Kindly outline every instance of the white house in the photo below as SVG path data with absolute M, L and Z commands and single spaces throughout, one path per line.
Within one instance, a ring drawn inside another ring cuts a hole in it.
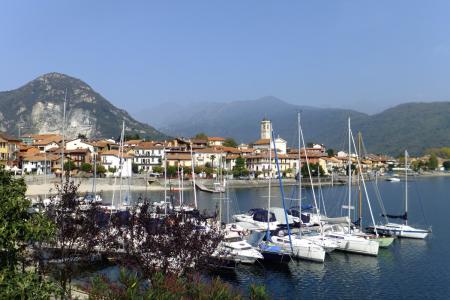
M 194 155 L 194 165 L 197 166 L 204 166 L 208 164 L 213 168 L 218 168 L 222 161 L 222 167 L 225 163 L 226 152 L 220 149 L 214 148 L 206 148 L 204 149 L 196 149 Z
M 122 159 L 118 150 L 110 150 L 100 153 L 99 153 L 102 165 L 108 170 L 111 169 L 115 169 L 114 176 L 128 177 L 132 175 L 132 170 L 133 156 L 126 153 L 123 153 Z
M 138 167 L 139 171 L 153 172 L 153 167 L 158 166 L 162 166 L 164 159 L 165 155 L 164 146 L 160 144 L 156 144 L 152 142 L 142 142 L 135 147 L 134 152 L 134 162 Z
M 92 153 L 96 152 L 94 150 L 94 146 L 91 144 L 83 141 L 82 139 L 78 138 L 69 141 L 65 143 L 65 146 L 66 150 L 86 149 L 89 149 Z

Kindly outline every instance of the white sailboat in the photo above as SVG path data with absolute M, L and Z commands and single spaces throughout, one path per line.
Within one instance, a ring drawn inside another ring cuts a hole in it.
M 286 224 L 288 231 L 288 235 L 283 235 L 281 230 L 278 236 L 271 236 L 271 242 L 276 245 L 287 251 L 291 251 L 291 255 L 295 258 L 313 261 L 318 262 L 324 262 L 326 252 L 323 247 L 310 240 L 302 238 L 301 235 L 292 235 L 290 231 L 290 224 L 288 216 L 286 210 L 284 210 L 285 220 L 286 218 Z M 280 182 L 280 187 L 282 198 L 283 204 L 284 206 L 284 194 L 280 170 L 278 162 L 277 150 L 274 142 L 274 149 L 277 171 L 278 178 Z M 274 141 L 273 134 L 273 130 L 271 133 L 272 137 L 272 141 Z M 268 163 L 271 165 L 271 162 Z M 300 207 L 301 209 L 301 202 Z
M 352 139 L 351 133 L 350 118 L 348 118 L 348 188 L 348 204 L 346 207 L 348 210 L 348 224 L 347 228 L 339 224 L 333 224 L 335 225 L 328 224 L 324 226 L 324 231 L 326 236 L 334 240 L 338 245 L 338 250 L 354 253 L 376 256 L 378 255 L 379 243 L 375 241 L 351 233 L 351 211 L 352 207 L 351 204 L 352 176 L 351 167 L 352 163 L 351 158 L 351 137 Z
M 430 231 L 422 229 L 415 228 L 408 225 L 408 165 L 407 161 L 408 153 L 405 149 L 405 213 L 402 215 L 392 215 L 386 214 L 385 216 L 388 218 L 399 218 L 404 220 L 404 224 L 394 223 L 388 223 L 384 225 L 376 225 L 368 228 L 376 231 L 385 234 L 404 238 L 423 239 L 427 237 Z

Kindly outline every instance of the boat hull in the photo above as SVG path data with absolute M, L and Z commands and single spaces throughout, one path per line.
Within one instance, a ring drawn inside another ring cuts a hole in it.
M 376 226 L 377 232 L 380 234 L 399 237 L 400 238 L 425 239 L 428 236 L 429 232 L 428 230 L 418 229 L 413 228 L 409 226 L 389 226 L 385 225 L 387 226 Z M 375 231 L 373 227 L 369 228 L 373 231 Z

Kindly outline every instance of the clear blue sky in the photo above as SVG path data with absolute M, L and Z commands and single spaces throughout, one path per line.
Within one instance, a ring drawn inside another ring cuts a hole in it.
M 116 105 L 133 112 L 150 107 L 156 102 L 222 101 L 251 99 L 269 95 L 276 96 L 289 102 L 324 107 L 342 107 L 374 112 L 399 103 L 413 101 L 450 101 L 450 1 L 262 1 L 111 1 L 0 1 L 0 90 L 13 89 L 44 73 L 55 71 L 77 77 L 85 81 Z

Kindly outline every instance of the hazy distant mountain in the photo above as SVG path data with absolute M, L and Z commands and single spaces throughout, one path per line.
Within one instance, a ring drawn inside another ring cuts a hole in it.
M 0 130 L 17 135 L 20 127 L 23 133 L 61 133 L 62 126 L 64 97 L 67 89 L 67 117 L 66 134 L 70 137 L 77 136 L 79 132 L 89 137 L 117 137 L 121 134 L 122 123 L 125 119 L 126 129 L 126 134 L 132 134 L 136 133 L 143 137 L 148 137 L 154 139 L 161 139 L 167 137 L 149 125 L 136 121 L 124 110 L 117 108 L 81 80 L 59 73 L 51 73 L 40 76 L 36 79 L 17 89 L 0 93 Z
M 274 97 L 265 97 L 260 99 L 245 101 L 236 101 L 228 103 L 197 103 L 193 105 L 186 104 L 168 105 L 164 110 L 164 104 L 159 107 L 158 120 L 152 119 L 161 131 L 174 136 L 192 136 L 200 132 L 215 136 L 233 137 L 239 142 L 251 142 L 259 139 L 259 123 L 265 117 L 272 119 L 275 133 L 287 140 L 290 145 L 297 145 L 297 111 L 302 110 L 302 121 L 306 142 L 318 142 L 335 149 L 346 149 L 347 137 L 346 133 L 347 117 L 351 116 L 353 132 L 361 131 L 367 150 L 374 153 L 383 153 L 398 155 L 406 148 L 413 154 L 418 154 L 430 147 L 450 145 L 450 102 L 404 104 L 371 116 L 363 113 L 345 109 L 315 108 L 308 106 L 300 106 L 287 103 Z

